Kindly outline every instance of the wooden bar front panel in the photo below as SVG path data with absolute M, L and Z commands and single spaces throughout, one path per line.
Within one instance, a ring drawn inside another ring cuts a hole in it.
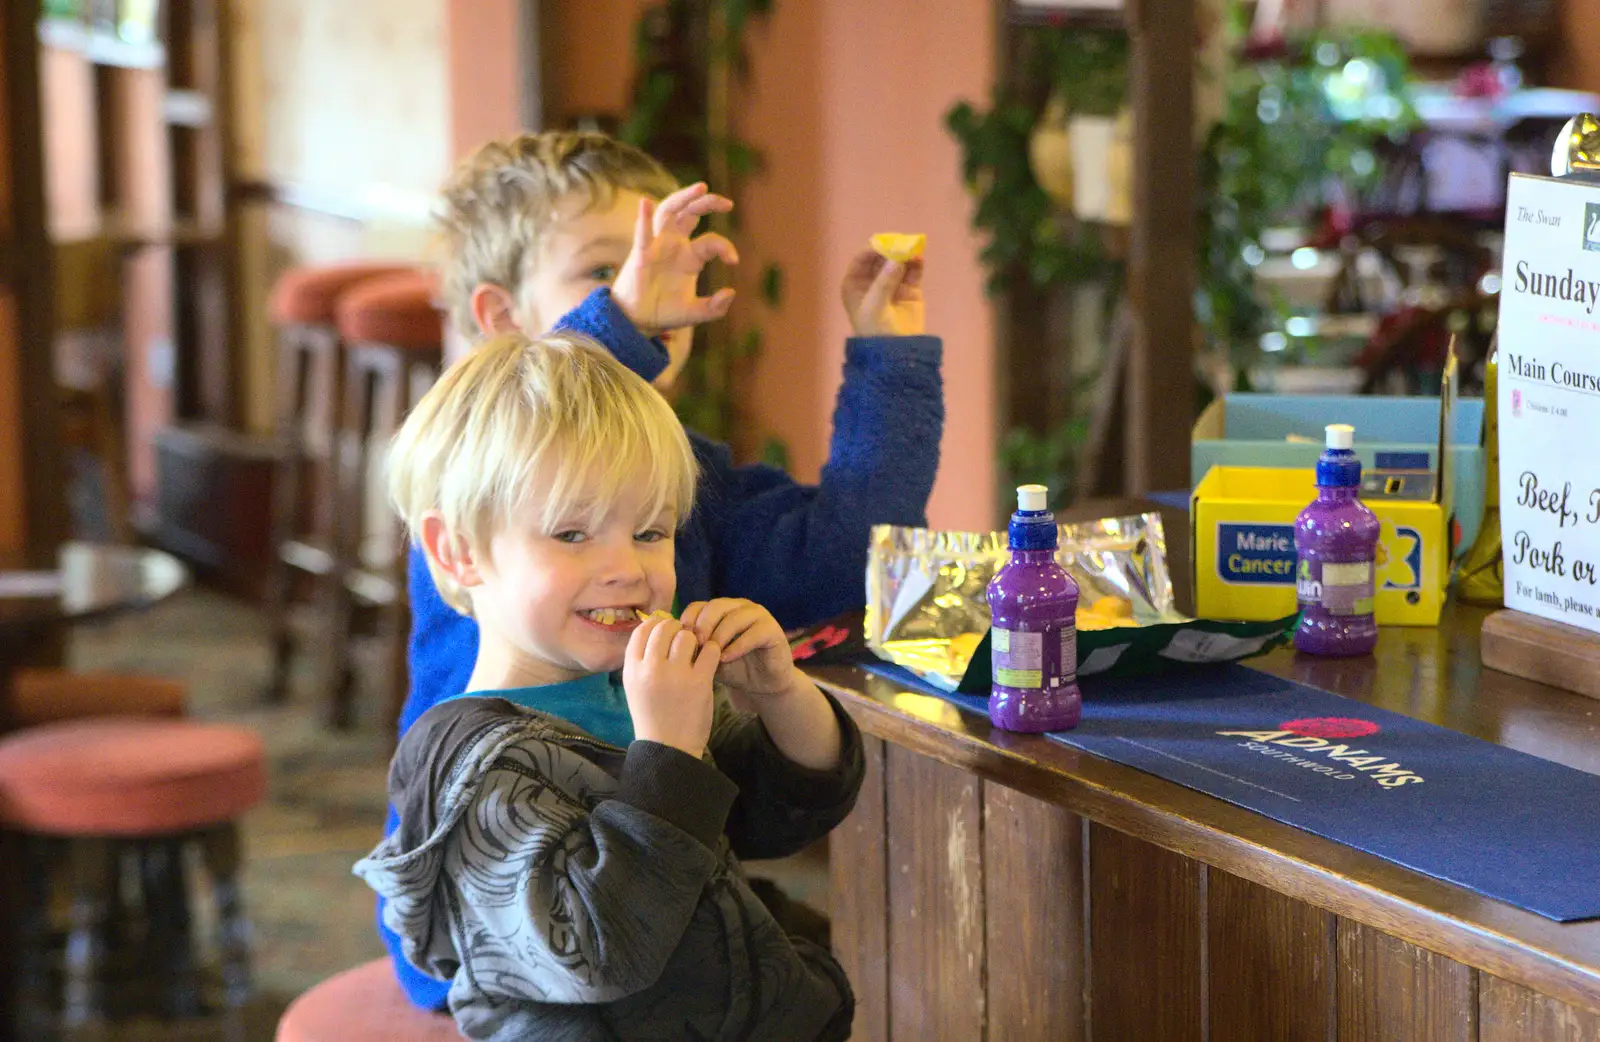
M 991 782 L 984 782 L 984 878 L 988 964 L 988 1042 L 1047 1040 L 1054 1042 L 1082 1042 L 1085 1038 L 1083 941 L 1085 926 L 1084 911 L 1083 820 L 1062 809 Z
M 1336 1012 L 1334 982 L 1336 916 L 1225 872 L 1210 868 L 1207 875 L 1207 975 L 1208 1013 L 1212 1040 L 1272 1039 L 1276 1042 L 1324 1042 L 1332 1036 Z
M 1338 1042 L 1477 1042 L 1476 974 L 1471 968 L 1362 924 L 1342 919 L 1337 926 L 1338 978 Z
M 982 858 L 982 783 L 975 775 L 890 745 L 886 751 L 885 766 L 889 888 L 890 1022 L 892 1038 L 968 1042 L 983 1038 L 985 1009 L 984 976 L 984 884 Z
M 856 1007 L 852 1039 L 868 1042 L 889 1042 L 888 983 L 886 844 L 884 768 L 885 742 L 863 735 L 866 768 L 862 787 L 851 815 L 829 837 L 831 934 L 833 947 L 856 992 Z
M 1094 823 L 1089 828 L 1090 988 L 1089 1024 L 1095 1042 L 1200 1042 L 1204 1039 L 1202 1001 L 1203 947 L 1201 881 L 1206 868 L 1198 863 Z
M 1479 1042 L 1600 1042 L 1600 1015 L 1580 1010 L 1519 985 L 1508 982 L 1487 973 L 1479 973 Z

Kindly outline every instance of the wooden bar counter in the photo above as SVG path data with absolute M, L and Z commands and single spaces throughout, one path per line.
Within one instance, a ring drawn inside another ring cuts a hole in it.
M 1290 1040 L 1473 1042 L 1600 1042 L 1600 921 L 1561 925 L 1127 767 L 1039 738 L 992 730 L 987 719 L 850 666 L 819 666 L 808 671 L 843 702 L 867 735 L 868 774 L 857 808 L 830 840 L 833 941 L 858 991 L 856 1039 L 1279 1042 Z M 1256 668 L 1590 772 L 1600 774 L 1600 702 L 1482 669 L 1477 652 L 1482 611 L 1449 606 L 1439 629 L 1385 629 L 1374 658 L 1318 661 L 1281 650 L 1252 664 Z

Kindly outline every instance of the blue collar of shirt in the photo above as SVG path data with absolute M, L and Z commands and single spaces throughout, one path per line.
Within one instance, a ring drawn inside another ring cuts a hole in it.
M 619 673 L 600 673 L 560 683 L 509 689 L 467 691 L 453 697 L 488 697 L 504 699 L 518 705 L 567 721 L 605 742 L 625 748 L 635 739 L 634 730 Z

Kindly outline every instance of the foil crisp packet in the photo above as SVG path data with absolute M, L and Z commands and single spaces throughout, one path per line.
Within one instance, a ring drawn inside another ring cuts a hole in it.
M 1282 641 L 1294 617 L 1267 623 L 1216 623 L 1194 620 L 1175 609 L 1161 517 L 1152 513 L 1060 525 L 1057 559 L 1078 584 L 1079 673 L 1140 674 L 1187 664 L 1238 660 L 1271 648 Z M 878 657 L 904 667 L 940 689 L 969 691 L 987 689 L 989 613 L 986 586 L 1009 557 L 1006 534 L 942 531 L 882 525 L 873 529 L 867 572 L 866 644 Z
M 874 528 L 868 555 L 866 630 L 867 644 L 879 655 L 953 691 L 991 624 L 986 592 L 989 581 L 1009 557 L 1006 532 L 956 532 L 881 525 Z M 1080 630 L 1186 621 L 1174 608 L 1161 518 L 1156 513 L 1060 525 L 1057 560 L 1072 576 L 1080 588 Z

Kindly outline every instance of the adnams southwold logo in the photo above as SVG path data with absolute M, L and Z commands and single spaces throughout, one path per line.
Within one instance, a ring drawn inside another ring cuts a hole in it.
M 1351 781 L 1364 776 L 1389 789 L 1424 782 L 1424 778 L 1387 757 L 1346 743 L 1352 740 L 1370 738 L 1382 729 L 1372 721 L 1347 717 L 1316 717 L 1281 722 L 1278 730 L 1244 730 L 1216 732 L 1219 736 L 1245 738 L 1239 745 L 1248 750 L 1339 781 Z

